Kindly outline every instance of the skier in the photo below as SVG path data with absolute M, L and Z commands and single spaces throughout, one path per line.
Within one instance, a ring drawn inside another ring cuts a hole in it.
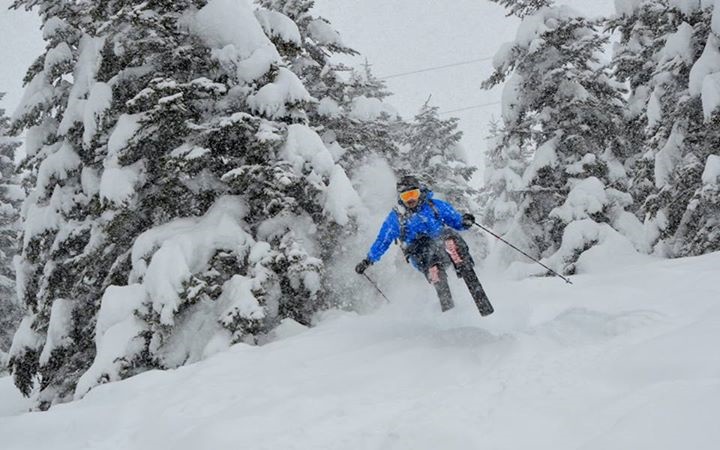
M 421 184 L 416 177 L 408 175 L 402 177 L 397 184 L 398 206 L 389 213 L 381 228 L 379 233 L 366 258 L 359 263 L 355 269 L 358 274 L 363 274 L 369 266 L 379 261 L 394 240 L 400 242 L 407 261 L 426 276 L 437 292 L 442 310 L 447 311 L 454 306 L 447 280 L 446 267 L 452 264 L 458 276 L 464 279 L 482 316 L 492 314 L 493 309 L 474 271 L 474 264 L 466 243 L 454 230 L 466 230 L 476 222 L 474 216 L 468 213 L 461 215 L 449 203 L 433 198 L 433 193 Z

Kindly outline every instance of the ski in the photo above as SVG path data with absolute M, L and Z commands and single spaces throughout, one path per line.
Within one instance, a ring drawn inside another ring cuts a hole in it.
M 477 276 L 474 269 L 470 264 L 461 269 L 461 275 L 467 286 L 482 317 L 483 316 L 487 316 L 493 313 L 494 309 Z

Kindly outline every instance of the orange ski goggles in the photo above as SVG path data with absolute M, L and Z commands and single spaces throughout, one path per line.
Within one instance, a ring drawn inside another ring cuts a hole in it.
M 406 203 L 415 200 L 415 201 L 419 200 L 421 193 L 420 189 L 415 189 L 403 192 L 399 195 L 401 200 Z

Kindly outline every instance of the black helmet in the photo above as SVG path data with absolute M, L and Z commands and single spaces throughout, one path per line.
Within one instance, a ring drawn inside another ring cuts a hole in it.
M 396 187 L 398 193 L 400 193 L 415 189 L 421 189 L 421 184 L 417 177 L 410 175 L 403 175 L 398 181 Z

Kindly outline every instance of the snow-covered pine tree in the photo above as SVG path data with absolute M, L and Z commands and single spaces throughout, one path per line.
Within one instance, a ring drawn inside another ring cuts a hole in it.
M 401 166 L 397 168 L 399 172 L 416 175 L 440 198 L 448 201 L 460 211 L 477 213 L 479 209 L 477 201 L 477 190 L 470 185 L 470 181 L 477 168 L 469 163 L 467 154 L 461 143 L 462 131 L 458 130 L 459 119 L 452 117 L 445 119 L 441 118 L 438 107 L 430 104 L 429 97 L 402 133 Z M 487 255 L 487 237 L 478 229 L 473 228 L 474 232 L 468 238 L 475 257 L 480 261 Z
M 15 273 L 13 265 L 13 258 L 18 253 L 19 221 L 20 214 L 19 207 L 23 197 L 21 188 L 17 180 L 15 165 L 15 152 L 20 145 L 19 141 L 7 135 L 9 131 L 9 119 L 0 107 L 0 372 L 4 371 L 6 360 L 5 356 L 10 347 L 11 340 L 22 314 L 17 306 L 15 287 Z M 0 91 L 0 101 L 6 95 Z
M 504 234 L 508 232 L 518 211 L 518 206 L 522 199 L 522 191 L 523 187 L 522 176 L 530 158 L 527 147 L 523 147 L 517 140 L 519 136 L 508 137 L 497 122 L 492 122 L 490 128 L 488 149 L 485 154 L 484 183 L 479 195 L 479 202 L 482 208 L 481 221 L 500 234 Z
M 637 161 L 631 164 L 633 179 L 631 191 L 636 197 L 639 216 L 644 217 L 648 241 L 657 253 L 669 256 L 693 255 L 717 249 L 716 239 L 708 231 L 707 223 L 714 223 L 714 199 L 703 180 L 703 174 L 710 156 L 717 153 L 718 128 L 715 117 L 717 104 L 715 84 L 720 68 L 720 43 L 717 30 L 713 30 L 713 15 L 717 9 L 713 1 L 647 0 L 643 2 L 618 2 L 618 17 L 611 21 L 611 27 L 621 30 L 621 44 L 613 59 L 619 76 L 631 85 L 631 101 L 625 130 L 640 130 L 643 141 Z
M 405 172 L 416 174 L 439 195 L 457 207 L 466 211 L 475 209 L 474 198 L 477 192 L 468 184 L 477 168 L 468 163 L 464 148 L 460 144 L 462 133 L 458 128 L 459 119 L 453 117 L 446 119 L 442 119 L 439 114 L 439 107 L 430 105 L 429 98 L 420 109 L 408 127 L 403 140 L 403 168 Z
M 390 95 L 383 81 L 376 77 L 367 61 L 358 68 L 352 68 L 337 60 L 349 60 L 348 56 L 357 56 L 357 52 L 347 46 L 328 20 L 313 14 L 313 0 L 258 0 L 265 9 L 257 12 L 268 34 L 275 36 L 274 41 L 289 67 L 303 82 L 313 99 L 306 109 L 310 123 L 319 134 L 339 165 L 343 167 L 354 185 L 362 183 L 362 177 L 368 167 L 378 165 L 397 169 L 401 166 L 399 147 L 404 124 L 395 111 L 384 99 Z M 318 229 L 318 234 L 328 236 L 320 241 L 340 242 L 341 245 L 322 246 L 322 259 L 335 267 L 330 279 L 324 278 L 326 290 L 334 303 L 344 307 L 350 305 L 359 290 L 370 287 L 357 282 L 353 269 L 357 255 L 348 250 L 366 245 L 366 237 L 360 232 L 361 225 L 350 219 L 347 223 L 327 223 Z M 288 16 L 297 26 L 297 31 L 283 34 L 274 31 L 277 13 Z M 335 185 L 332 190 L 340 198 L 349 190 Z M 364 205 L 362 199 L 355 197 L 358 209 L 373 208 L 373 204 Z
M 702 217 L 703 211 L 712 214 L 714 208 L 710 205 L 697 209 L 697 199 L 704 198 L 704 202 L 712 201 L 712 196 L 703 195 L 704 185 L 702 176 L 706 163 L 711 155 L 716 154 L 720 132 L 718 117 L 717 82 L 720 65 L 720 28 L 713 17 L 720 12 L 720 5 L 704 7 L 674 0 L 669 3 L 682 21 L 675 32 L 668 36 L 664 53 L 685 52 L 684 56 L 676 58 L 675 64 L 665 58 L 660 60 L 656 70 L 659 110 L 658 126 L 651 142 L 655 156 L 655 184 L 657 192 L 647 198 L 646 205 L 650 230 L 657 230 L 656 235 L 659 239 L 656 249 L 661 253 L 671 256 L 695 255 L 720 248 L 705 227 L 708 220 L 712 221 L 712 217 Z M 673 74 L 672 82 L 663 82 L 662 76 Z
M 694 34 L 692 41 L 697 58 L 688 74 L 688 98 L 682 98 L 675 106 L 677 112 L 669 115 L 677 117 L 676 123 L 678 134 L 685 128 L 685 137 L 678 144 L 679 154 L 671 150 L 664 160 L 659 158 L 656 164 L 670 160 L 675 156 L 681 156 L 671 173 L 670 182 L 658 194 L 658 201 L 655 206 L 667 211 L 668 225 L 662 232 L 667 236 L 675 227 L 675 209 L 683 208 L 676 230 L 669 241 L 670 255 L 677 257 L 698 255 L 720 250 L 720 233 L 717 228 L 720 223 L 720 197 L 718 193 L 718 158 L 720 143 L 720 1 L 705 1 L 695 10 L 696 6 L 674 0 L 670 3 L 687 17 L 688 22 L 693 24 Z M 665 194 L 666 189 L 672 192 L 672 196 Z M 652 204 L 655 199 L 649 198 L 648 203 Z M 679 139 L 680 134 L 675 137 L 677 143 Z
M 81 49 L 94 43 L 89 39 L 82 40 L 82 34 L 73 24 L 72 20 L 80 15 L 72 2 L 33 2 L 16 2 L 14 7 L 36 7 L 43 18 L 43 37 L 47 43 L 46 50 L 30 67 L 24 80 L 26 85 L 21 104 L 11 122 L 13 135 L 26 129 L 25 148 L 26 157 L 21 164 L 21 169 L 29 173 L 25 181 L 32 187 L 22 207 L 23 222 L 19 264 L 15 265 L 18 298 L 25 314 L 13 339 L 9 360 L 15 383 L 24 395 L 30 395 L 42 368 L 53 368 L 60 353 L 51 362 L 48 354 L 41 356 L 46 339 L 53 342 L 47 326 L 55 302 L 57 311 L 63 302 L 54 300 L 65 297 L 67 280 L 72 283 L 72 257 L 80 252 L 73 244 L 73 238 L 88 233 L 93 219 L 84 220 L 91 205 L 88 198 L 82 195 L 79 166 L 80 158 L 71 138 L 77 136 L 77 129 L 69 133 L 68 121 L 63 121 L 71 99 L 73 70 Z M 88 324 L 78 335 L 73 354 L 86 353 L 80 359 L 86 363 L 92 356 L 92 325 Z M 84 287 L 88 292 L 93 282 L 89 281 Z M 47 387 L 46 380 L 41 380 L 40 387 Z M 79 296 L 77 303 L 82 304 L 85 299 Z M 66 240 L 68 245 L 55 245 L 56 240 L 59 244 Z M 65 366 L 74 367 L 73 361 Z
M 631 227 L 634 233 L 640 224 L 623 209 L 633 202 L 627 191 L 622 144 L 617 139 L 623 109 L 622 90 L 598 60 L 609 39 L 599 29 L 598 24 L 563 6 L 547 6 L 550 2 L 536 2 L 500 0 L 511 11 L 523 17 L 515 42 L 505 45 L 495 59 L 495 72 L 485 84 L 490 87 L 505 81 L 503 97 L 503 141 L 507 144 L 529 150 L 534 154 L 522 177 L 522 200 L 509 232 L 513 238 L 537 256 L 545 257 L 561 271 L 573 274 L 581 254 L 598 243 L 617 238 L 622 239 L 616 231 Z
M 28 88 L 14 127 L 28 127 L 33 143 L 27 165 L 38 180 L 25 205 L 25 223 L 21 264 L 23 298 L 29 312 L 15 338 L 11 360 L 17 386 L 27 395 L 36 388 L 39 407 L 81 396 L 100 383 L 117 380 L 151 368 L 174 367 L 203 358 L 238 341 L 252 342 L 285 317 L 309 324 L 313 313 L 325 305 L 322 279 L 326 270 L 320 258 L 322 241 L 318 231 L 330 222 L 344 224 L 353 213 L 355 194 L 345 172 L 307 121 L 311 97 L 301 81 L 284 63 L 272 38 L 297 30 L 289 16 L 273 14 L 275 35 L 263 26 L 263 12 L 255 11 L 247 0 L 225 0 L 165 2 L 118 1 L 93 3 L 83 14 L 59 14 L 56 2 L 18 1 L 19 7 L 39 4 L 46 33 L 52 38 L 48 51 L 30 71 Z M 62 59 L 51 56 L 55 47 L 68 48 Z M 62 61 L 61 73 L 51 61 Z
M 313 0 L 258 0 L 259 4 L 268 10 L 261 13 L 266 30 L 284 42 L 278 48 L 293 72 L 303 81 L 312 97 L 317 101 L 308 107 L 310 122 L 317 126 L 323 139 L 340 163 L 350 175 L 368 160 L 377 157 L 384 159 L 393 167 L 398 164 L 400 135 L 403 125 L 393 107 L 381 101 L 390 95 L 383 81 L 374 76 L 370 64 L 366 62 L 359 70 L 333 60 L 336 55 L 354 56 L 358 53 L 344 44 L 340 35 L 327 20 L 312 14 Z M 297 26 L 297 32 L 287 33 L 285 38 L 273 30 L 273 18 L 276 13 L 281 13 L 292 19 Z
M 362 96 L 369 98 L 384 99 L 392 95 L 388 90 L 385 82 L 375 76 L 372 70 L 372 66 L 366 59 L 361 67 L 352 71 L 351 77 L 349 82 L 348 97 L 355 98 Z
M 688 205 L 679 230 L 684 238 L 677 248 L 678 254 L 699 255 L 716 251 L 720 248 L 720 155 L 709 155 L 705 164 L 701 179 L 703 184 L 696 190 Z
M 616 5 L 616 15 L 608 19 L 606 26 L 609 31 L 619 36 L 619 42 L 615 43 L 611 65 L 618 80 L 627 84 L 630 90 L 624 117 L 625 126 L 620 129 L 630 156 L 627 163 L 631 178 L 629 191 L 635 201 L 631 209 L 643 221 L 646 214 L 644 207 L 646 198 L 655 191 L 654 172 L 656 151 L 646 142 L 651 140 L 656 129 L 659 110 L 660 88 L 656 91 L 654 73 L 668 36 L 676 29 L 679 23 L 677 14 L 668 10 L 668 0 L 617 0 Z M 673 63 L 677 67 L 687 55 L 671 54 L 666 53 L 665 58 Z M 671 84 L 674 77 L 668 72 L 662 84 Z
M 536 13 L 541 9 L 552 5 L 554 0 L 490 0 L 499 4 L 509 10 L 509 15 L 513 15 L 522 18 Z
M 351 70 L 349 80 L 344 80 L 343 96 L 336 101 L 340 109 L 335 113 L 326 114 L 325 121 L 330 132 L 326 136 L 329 141 L 339 144 L 337 148 L 342 154 L 340 162 L 351 173 L 374 158 L 382 158 L 397 171 L 404 164 L 400 150 L 407 124 L 401 119 L 394 108 L 384 101 L 389 95 L 385 82 L 375 77 L 367 60 L 360 68 Z M 332 97 L 326 99 L 335 101 Z

